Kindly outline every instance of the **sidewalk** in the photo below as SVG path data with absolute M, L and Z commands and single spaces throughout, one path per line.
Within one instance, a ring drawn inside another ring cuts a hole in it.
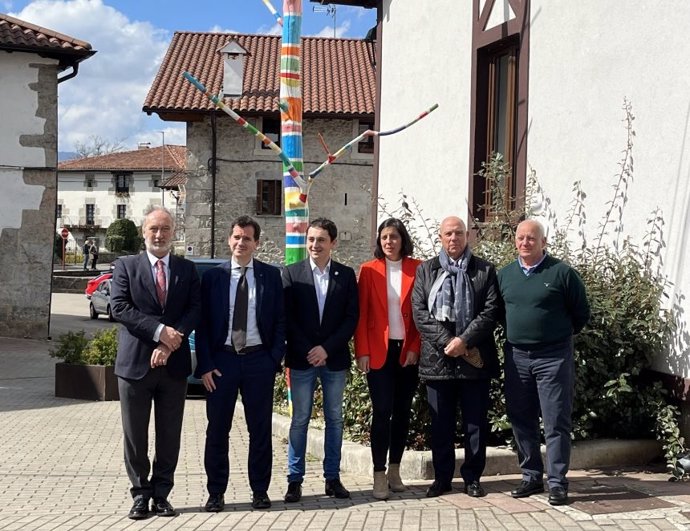
M 285 505 L 281 500 L 285 490 L 286 440 L 274 439 L 274 477 L 269 493 L 274 505 L 269 511 L 251 511 L 246 466 L 247 434 L 242 417 L 236 418 L 231 436 L 231 487 L 226 495 L 227 511 L 213 515 L 200 510 L 206 498 L 203 456 L 205 425 L 204 400 L 190 399 L 187 403 L 181 454 L 171 501 L 181 513 L 176 519 L 153 518 L 137 523 L 125 517 L 130 507 L 129 486 L 123 466 L 119 404 L 58 399 L 53 396 L 53 360 L 48 355 L 48 342 L 0 338 L 0 530 L 24 530 L 189 529 L 200 530 L 223 529 L 349 529 L 470 529 L 512 530 L 563 529 L 629 529 L 633 530 L 690 529 L 690 486 L 686 483 L 670 483 L 663 471 L 623 470 L 578 470 L 571 473 L 571 505 L 557 508 L 548 505 L 545 494 L 515 501 L 508 491 L 519 482 L 519 476 L 489 476 L 482 479 L 489 496 L 474 500 L 456 490 L 462 483 L 456 481 L 454 494 L 427 500 L 423 495 L 430 481 L 414 481 L 407 492 L 393 495 L 387 502 L 372 499 L 370 477 L 344 473 L 342 481 L 352 492 L 352 500 L 335 500 L 324 496 L 319 462 L 309 461 L 302 503 Z

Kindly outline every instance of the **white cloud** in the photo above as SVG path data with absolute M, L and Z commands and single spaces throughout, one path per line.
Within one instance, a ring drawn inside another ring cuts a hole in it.
M 256 30 L 256 34 L 261 35 L 282 35 L 282 26 L 276 22 L 271 26 L 262 25 Z
M 211 27 L 208 31 L 212 33 L 241 33 L 236 30 L 232 29 L 227 29 L 223 28 L 219 25 L 216 24 Z
M 350 30 L 351 24 L 350 20 L 345 20 L 339 25 L 335 29 L 335 36 L 339 38 L 347 36 L 348 31 Z M 324 27 L 317 33 L 312 36 L 319 37 L 328 37 L 332 38 L 334 35 L 334 29 L 332 25 L 329 25 Z
M 170 32 L 154 27 L 149 22 L 131 21 L 122 13 L 98 0 L 36 0 L 13 16 L 90 43 L 97 54 L 80 63 L 78 76 L 59 85 L 59 150 L 72 151 L 76 142 L 85 142 L 94 134 L 110 141 L 121 140 L 124 146 L 133 148 L 148 135 L 159 138 L 152 145 L 160 144 L 160 134 L 155 130 L 170 129 L 170 141 L 166 130 L 166 143 L 173 143 L 173 138 L 184 144 L 184 125 L 162 122 L 155 115 L 150 117 L 141 111 L 144 100 L 171 39 Z

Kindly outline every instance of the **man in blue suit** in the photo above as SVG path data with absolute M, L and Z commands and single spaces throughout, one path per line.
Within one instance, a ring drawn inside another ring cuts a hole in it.
M 337 226 L 330 220 L 320 218 L 312 221 L 307 232 L 307 247 L 309 258 L 289 266 L 284 270 L 283 275 L 288 326 L 286 366 L 290 369 L 290 377 L 293 412 L 289 435 L 288 458 L 288 488 L 284 500 L 290 504 L 301 500 L 301 486 L 305 472 L 305 456 L 308 425 L 311 415 L 317 376 L 322 386 L 325 423 L 325 457 L 323 463 L 326 495 L 338 498 L 350 498 L 350 493 L 340 482 L 340 467 L 343 426 L 342 408 L 344 391 L 351 359 L 349 344 L 357 325 L 359 315 L 358 292 L 354 269 L 330 259 L 337 242 Z
M 113 316 L 121 323 L 115 369 L 118 381 L 124 436 L 125 466 L 132 485 L 131 492 L 135 502 L 128 516 L 134 520 L 149 517 L 149 502 L 152 498 L 151 512 L 159 516 L 173 516 L 177 514 L 167 499 L 173 485 L 174 472 L 177 465 L 188 375 L 192 372 L 188 336 L 195 328 L 200 316 L 199 279 L 194 264 L 170 253 L 175 224 L 173 216 L 166 208 L 152 207 L 145 217 L 142 229 L 147 251 L 136 256 L 124 257 L 116 261 L 112 282 L 111 306 Z M 152 473 L 148 454 L 148 431 L 152 403 L 155 404 L 155 454 Z
M 224 508 L 224 494 L 227 488 L 229 476 L 229 437 L 238 390 L 241 394 L 249 435 L 248 469 L 249 481 L 252 492 L 252 507 L 256 509 L 270 508 L 271 503 L 267 493 L 270 484 L 272 463 L 272 411 L 275 376 L 281 369 L 282 360 L 285 354 L 285 335 L 284 306 L 280 270 L 253 257 L 259 243 L 260 225 L 249 216 L 240 216 L 232 222 L 228 243 L 230 248 L 231 260 L 206 272 L 202 280 L 202 320 L 196 332 L 197 373 L 207 390 L 207 411 L 208 425 L 206 434 L 205 463 L 209 496 L 204 510 L 211 512 L 221 512 Z

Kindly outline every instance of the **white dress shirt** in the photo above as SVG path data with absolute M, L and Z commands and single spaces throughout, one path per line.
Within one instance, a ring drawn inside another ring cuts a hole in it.
M 312 258 L 309 258 L 313 276 L 319 311 L 319 319 L 322 320 L 325 302 L 328 291 L 331 261 L 330 258 L 323 271 L 321 271 Z
M 246 347 L 256 346 L 262 343 L 258 327 L 256 313 L 256 283 L 253 268 L 253 258 L 247 266 L 246 276 L 248 291 L 248 306 L 246 340 Z M 241 274 L 242 267 L 232 257 L 231 262 L 231 273 L 229 299 L 229 327 L 225 345 L 232 346 L 232 341 L 231 337 L 236 295 L 238 285 Z

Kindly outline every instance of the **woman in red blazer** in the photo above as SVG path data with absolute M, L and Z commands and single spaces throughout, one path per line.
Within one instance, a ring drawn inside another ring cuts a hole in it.
M 374 473 L 373 497 L 385 500 L 389 495 L 389 486 L 395 493 L 406 489 L 400 478 L 399 467 L 408 436 L 412 401 L 418 385 L 417 365 L 420 349 L 420 337 L 412 318 L 411 293 L 417 267 L 421 261 L 411 258 L 413 243 L 404 225 L 399 219 L 391 218 L 379 225 L 374 259 L 361 265 L 358 282 L 360 314 L 355 336 L 355 355 L 359 369 L 366 373 L 373 409 L 371 432 L 371 445 Z M 387 456 L 389 464 L 387 476 L 386 471 Z

